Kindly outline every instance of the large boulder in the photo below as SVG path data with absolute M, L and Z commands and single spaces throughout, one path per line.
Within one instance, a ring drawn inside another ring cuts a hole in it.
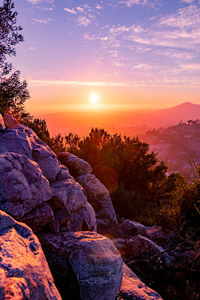
M 14 217 L 18 219 L 22 217 L 36 207 L 51 198 L 51 192 L 48 180 L 44 177 L 37 163 L 33 162 L 25 156 L 15 153 L 8 153 L 0 154 L 0 208 L 10 214 Z
M 37 238 L 27 226 L 21 223 L 17 222 L 11 217 L 4 212 L 0 211 L 0 262 L 1 260 L 0 269 L 0 300 L 7 299 L 20 300 L 24 299 L 39 300 L 62 300 L 59 293 L 55 286 L 54 281 L 39 242 Z
M 157 299 L 162 300 L 161 296 L 156 292 L 145 285 L 137 276 L 133 271 L 124 264 L 123 267 L 123 275 L 122 284 L 120 290 L 117 295 L 116 300 L 144 300 L 155 300 Z
M 55 279 L 56 284 L 60 291 L 63 299 L 90 300 L 114 300 L 116 295 L 120 288 L 122 280 L 122 260 L 119 252 L 108 238 L 93 232 L 68 232 L 56 234 L 40 234 L 39 237 L 41 242 L 49 264 Z
M 112 203 L 109 192 L 103 184 L 97 179 L 95 175 L 91 174 L 86 174 L 79 176 L 75 179 L 79 182 L 86 192 L 89 201 L 94 209 L 96 213 L 96 217 L 101 219 L 105 219 L 114 223 L 117 223 L 117 220 L 114 208 L 112 204 Z
M 67 166 L 71 174 L 75 177 L 85 174 L 92 173 L 92 168 L 88 162 L 82 159 L 71 153 L 67 152 L 62 152 L 57 155 L 58 160 L 64 165 Z
M 45 143 L 38 138 L 34 131 L 25 126 L 18 124 L 19 125 L 9 127 L 7 130 L 0 132 L 0 153 L 11 152 L 15 152 L 22 155 L 26 156 L 30 159 L 38 163 L 44 175 L 48 180 L 52 181 L 56 179 L 56 177 L 60 170 L 59 164 L 55 154 L 51 150 Z

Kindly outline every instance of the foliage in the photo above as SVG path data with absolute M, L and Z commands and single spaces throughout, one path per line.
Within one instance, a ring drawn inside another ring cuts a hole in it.
M 4 112 L 8 110 L 14 111 L 16 114 L 23 113 L 23 105 L 25 101 L 29 98 L 29 94 L 27 89 L 27 85 L 26 81 L 20 82 L 20 71 L 15 71 L 9 76 L 13 68 L 12 64 L 7 62 L 7 58 L 16 55 L 15 47 L 18 43 L 23 41 L 23 37 L 20 32 L 22 29 L 22 27 L 16 25 L 17 13 L 14 9 L 14 2 L 11 0 L 3 0 L 3 4 L 0 7 L 0 112 Z
M 141 217 L 145 223 L 152 223 L 159 220 L 152 219 L 152 212 L 158 217 L 160 213 L 163 203 L 167 203 L 171 198 L 172 193 L 176 187 L 177 175 L 173 174 L 169 176 L 166 175 L 167 167 L 164 162 L 158 162 L 156 156 L 153 152 L 149 152 L 149 148 L 147 144 L 142 142 L 137 138 L 131 138 L 126 136 L 122 137 L 121 135 L 117 134 L 112 135 L 103 129 L 96 128 L 91 130 L 90 135 L 81 140 L 77 135 L 69 134 L 65 138 L 69 151 L 88 161 L 91 165 L 95 174 L 104 184 L 110 191 L 113 203 L 118 214 L 124 217 L 134 218 L 141 222 Z

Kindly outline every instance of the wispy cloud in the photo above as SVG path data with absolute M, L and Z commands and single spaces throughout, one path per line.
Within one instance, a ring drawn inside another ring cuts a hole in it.
M 195 1 L 193 0 L 180 0 L 180 2 L 188 4 L 191 4 Z
M 110 87 L 119 86 L 117 87 L 124 86 L 128 86 L 129 84 L 130 83 L 113 82 L 95 81 L 75 81 L 71 80 L 67 81 L 59 80 L 28 80 L 29 83 L 33 86 L 56 86 L 60 85 L 75 86 L 86 86 L 90 87 L 94 86 L 98 87 Z
M 74 15 L 77 14 L 76 10 L 74 9 L 64 8 L 65 11 L 69 13 L 74 14 Z
M 85 87 L 141 87 L 148 86 L 161 87 L 174 86 L 179 87 L 183 85 L 185 86 L 183 87 L 199 88 L 199 85 L 196 79 L 189 79 L 186 77 L 180 77 L 182 78 L 178 79 L 175 77 L 166 77 L 168 76 L 158 79 L 152 78 L 148 81 L 143 80 L 139 80 L 123 82 L 117 82 L 95 81 L 75 81 L 71 80 L 67 81 L 57 80 L 36 80 L 32 79 L 28 80 L 28 83 L 32 86 L 38 86 L 42 87 L 53 86 L 64 86 Z
M 54 4 L 54 0 L 28 0 L 26 1 L 34 5 L 39 3 L 43 3 L 41 2 L 46 3 L 52 4 L 53 2 Z
M 38 48 L 34 46 L 30 46 L 27 48 L 31 51 L 36 50 Z
M 33 21 L 40 24 L 49 24 L 51 20 L 50 18 L 42 19 L 32 18 Z

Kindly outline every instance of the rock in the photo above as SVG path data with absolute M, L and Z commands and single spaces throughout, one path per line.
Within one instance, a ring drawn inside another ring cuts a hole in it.
M 19 124 L 15 118 L 9 113 L 5 113 L 3 118 L 4 120 L 4 121 L 6 128 L 12 129 L 10 128 L 16 128 Z
M 55 235 L 51 234 L 40 234 L 39 237 L 41 242 L 54 277 L 63 299 L 102 300 L 114 300 L 117 293 L 120 288 L 122 280 L 122 260 L 119 252 L 110 240 L 103 236 L 93 232 L 66 232 Z
M 0 114 L 0 131 L 3 131 L 5 129 L 5 125 L 1 112 Z
M 163 232 L 161 227 L 159 226 L 146 226 L 142 224 L 135 221 L 129 220 L 130 219 L 126 219 L 120 224 L 120 228 L 119 226 L 121 233 L 122 236 L 130 237 L 131 236 L 141 235 L 146 237 L 158 244 L 161 245 L 165 245 L 169 238 L 169 236 L 165 233 Z
M 40 244 L 37 238 L 27 226 L 21 223 L 17 222 L 11 217 L 5 213 L 0 211 L 0 262 L 1 260 L 0 269 L 0 299 L 7 299 L 20 300 L 24 299 L 41 300 L 57 300 L 55 299 L 61 300 L 59 293 L 55 286 L 54 282 Z
M 18 219 L 23 217 L 27 213 L 39 205 L 46 201 L 51 197 L 51 193 L 48 181 L 42 174 L 41 170 L 37 164 L 26 157 L 19 154 L 13 153 L 8 153 L 0 154 L 0 208 Z
M 53 222 L 55 220 L 53 211 L 52 210 L 50 206 L 46 203 L 42 203 L 42 204 L 38 206 L 34 209 L 28 213 L 24 215 L 22 219 L 20 219 L 20 221 L 26 224 L 31 227 L 31 228 L 34 232 L 38 232 L 39 231 L 46 225 Z
M 130 221 L 132 220 L 125 219 L 120 225 L 120 229 L 123 235 L 134 236 L 139 234 L 141 235 L 145 235 L 146 233 L 146 227 L 142 224 L 139 223 L 135 221 Z
M 92 173 L 92 169 L 89 163 L 86 161 L 68 152 L 62 152 L 57 155 L 58 160 L 69 169 L 70 173 L 75 177 L 85 174 Z
M 59 163 L 58 162 L 56 156 L 46 144 L 38 138 L 36 134 L 32 130 L 27 127 L 20 124 L 17 127 L 8 129 L 0 133 L 0 154 L 7 152 L 15 152 L 22 155 L 26 156 L 30 159 L 36 161 L 39 165 L 44 175 L 48 180 L 52 181 L 56 179 L 56 177 L 60 171 Z
M 63 174 L 63 176 L 59 175 L 62 179 L 50 184 L 53 198 L 48 202 L 54 211 L 55 216 L 57 216 L 56 219 L 62 227 L 62 231 L 70 231 L 91 230 L 91 231 L 96 230 L 97 225 L 96 224 L 96 219 L 94 210 L 88 202 L 83 189 L 79 183 L 75 181 L 73 177 L 68 174 L 65 179 Z M 62 172 L 64 175 L 64 167 L 62 167 Z
M 96 213 L 96 217 L 102 219 L 106 219 L 112 222 L 117 223 L 117 219 L 108 190 L 105 187 L 93 174 L 87 174 L 77 177 L 76 179 L 83 187 L 85 190 L 89 201 L 94 209 Z
M 148 287 L 142 282 L 140 280 L 135 274 L 136 273 L 132 272 L 124 263 L 123 268 L 123 275 L 122 284 L 120 290 L 117 295 L 116 300 L 124 300 L 122 299 L 133 300 L 153 300 L 157 299 L 162 300 L 161 296 L 156 292 Z
M 162 268 L 165 267 L 169 267 L 173 264 L 172 263 L 170 256 L 165 252 L 163 248 L 159 246 L 152 241 L 147 238 L 140 235 L 137 236 L 126 240 L 126 246 L 124 250 L 129 257 L 138 257 L 143 256 L 148 259 L 155 255 L 156 255 L 156 259 L 152 261 L 154 262 L 153 263 L 157 262 L 158 264 L 162 264 Z

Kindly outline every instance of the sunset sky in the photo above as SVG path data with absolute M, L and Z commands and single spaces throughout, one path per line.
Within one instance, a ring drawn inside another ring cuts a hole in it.
M 93 107 L 110 109 L 152 108 L 169 107 L 187 101 L 200 104 L 200 0 L 106 0 L 102 1 L 88 0 L 14 0 L 18 14 L 18 23 L 23 26 L 24 42 L 17 46 L 17 57 L 12 61 L 17 69 L 21 70 L 22 77 L 28 81 L 31 98 L 26 106 L 33 112 L 43 111 L 47 112 L 56 111 L 89 109 Z M 91 93 L 99 94 L 99 101 L 98 105 L 89 102 Z

